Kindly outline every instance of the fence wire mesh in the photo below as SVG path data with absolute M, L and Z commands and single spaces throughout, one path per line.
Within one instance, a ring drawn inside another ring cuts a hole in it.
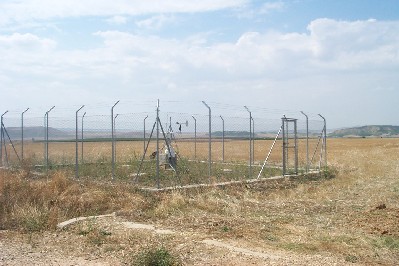
M 178 186 L 199 183 L 220 182 L 281 175 L 283 162 L 283 140 L 280 130 L 283 114 L 277 110 L 270 110 L 258 108 L 247 108 L 213 103 L 209 105 L 212 113 L 209 118 L 208 109 L 202 106 L 202 112 L 189 113 L 187 107 L 178 110 L 176 102 L 167 102 L 159 111 L 159 121 L 157 118 L 156 107 L 146 108 L 144 112 L 139 109 L 145 105 L 127 103 L 125 107 L 111 113 L 110 106 L 102 105 L 92 107 L 88 106 L 77 112 L 71 108 L 64 108 L 64 114 L 47 112 L 43 115 L 10 113 L 2 117 L 1 138 L 1 166 L 6 167 L 29 167 L 45 172 L 61 169 L 82 176 L 97 178 L 113 178 L 131 180 L 142 186 L 154 187 Z M 323 167 L 325 135 L 324 121 L 318 115 L 311 115 L 308 120 L 299 112 L 291 112 L 287 117 L 295 118 L 298 156 L 299 173 Z M 294 143 L 295 136 L 294 127 L 288 129 L 288 152 L 286 162 L 289 168 L 294 165 L 295 154 L 291 148 Z M 164 157 L 170 157 L 170 148 L 176 153 L 177 161 L 176 165 L 171 165 Z M 161 160 L 157 165 L 157 141 Z M 129 112 L 130 109 L 138 112 Z M 259 174 L 263 166 L 264 170 Z

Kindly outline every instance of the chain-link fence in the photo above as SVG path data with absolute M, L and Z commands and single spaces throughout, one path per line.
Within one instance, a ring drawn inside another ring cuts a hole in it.
M 115 111 L 113 106 L 109 114 L 96 114 L 92 111 L 78 108 L 68 116 L 52 115 L 52 108 L 40 117 L 27 113 L 2 114 L 1 141 L 1 167 L 27 167 L 41 173 L 62 169 L 77 177 L 105 178 L 130 180 L 146 187 L 164 187 L 263 178 L 271 176 L 302 173 L 321 169 L 326 163 L 326 130 L 324 117 L 302 113 L 291 113 L 290 117 L 276 115 L 277 111 L 233 106 L 215 105 L 203 103 L 203 112 L 190 113 L 164 109 L 158 106 L 149 111 L 132 113 Z M 295 126 L 286 120 L 295 121 Z

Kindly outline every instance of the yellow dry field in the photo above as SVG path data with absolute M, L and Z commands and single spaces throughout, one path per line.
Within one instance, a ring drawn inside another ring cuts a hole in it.
M 328 139 L 328 176 L 314 176 L 219 188 L 206 188 L 157 193 L 141 192 L 133 184 L 87 180 L 71 180 L 61 172 L 45 178 L 33 178 L 28 171 L 1 172 L 0 202 L 2 206 L 0 220 L 0 235 L 0 264 L 17 265 L 29 261 L 26 256 L 33 256 L 37 265 L 137 265 L 137 257 L 143 250 L 163 246 L 184 265 L 398 265 L 399 257 L 399 139 L 362 138 L 356 139 Z M 62 230 L 55 230 L 53 225 L 74 217 L 108 213 L 116 211 L 116 217 L 79 222 Z M 248 160 L 247 142 L 234 142 L 225 147 L 232 160 Z M 156 228 L 172 230 L 174 234 L 166 235 L 142 229 L 122 229 L 121 224 L 128 221 L 152 225 Z M 271 145 L 271 141 L 256 141 L 256 161 L 262 161 Z M 142 143 L 135 144 L 120 142 L 116 148 L 122 153 L 142 150 Z M 193 143 L 178 143 L 181 152 L 193 153 Z M 198 143 L 198 153 L 205 157 L 207 143 Z M 74 145 L 57 147 L 61 152 L 74 151 Z M 99 147 L 93 146 L 87 145 L 87 152 L 99 153 Z M 105 143 L 102 152 L 110 152 L 110 143 Z M 301 139 L 301 160 L 304 160 L 304 144 Z M 211 240 L 221 244 L 217 246 L 207 245 Z M 220 143 L 215 144 L 215 158 L 221 154 L 216 150 Z M 37 146 L 39 153 L 43 146 Z M 281 155 L 277 152 L 275 160 Z M 235 250 L 228 247 L 241 248 Z
M 189 159 L 196 159 L 207 160 L 209 152 L 209 145 L 207 140 L 201 139 L 196 144 L 191 140 L 178 140 L 172 144 L 181 157 Z M 224 155 L 225 161 L 240 161 L 244 162 L 249 161 L 249 140 L 236 140 L 226 139 L 224 143 Z M 112 146 L 112 142 L 85 142 L 83 145 L 83 151 L 84 161 L 93 162 L 100 160 L 111 160 Z M 50 160 L 56 162 L 70 161 L 74 163 L 76 151 L 76 146 L 75 142 L 50 142 L 48 146 Z M 117 161 L 127 161 L 133 158 L 138 158 L 142 156 L 144 149 L 144 145 L 143 141 L 117 141 L 115 147 Z M 273 144 L 273 140 L 254 140 L 254 161 L 257 163 L 263 163 Z M 24 158 L 34 158 L 39 161 L 43 159 L 45 147 L 43 143 L 35 142 L 24 142 Z M 310 160 L 314 154 L 313 163 L 317 164 L 320 157 L 321 140 L 317 147 L 318 139 L 309 139 L 309 154 Z M 223 155 L 223 144 L 221 140 L 212 140 L 212 161 L 222 161 Z M 282 144 L 279 139 L 274 146 L 273 150 L 270 157 L 270 162 L 281 162 Z M 300 139 L 297 144 L 300 165 L 306 163 L 306 140 Z M 147 156 L 156 150 L 156 141 L 151 141 L 148 147 Z M 82 154 L 82 144 L 78 142 L 78 155 L 80 160 Z M 9 152 L 10 156 L 10 160 L 17 160 L 13 152 Z M 294 156 L 294 149 L 290 148 L 290 158 Z M 15 146 L 17 151 L 22 150 L 18 142 Z M 164 147 L 164 142 L 160 139 L 160 148 Z M 288 146 L 294 147 L 293 140 Z

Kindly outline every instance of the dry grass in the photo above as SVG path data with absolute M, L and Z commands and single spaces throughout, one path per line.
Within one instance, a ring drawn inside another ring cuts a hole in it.
M 259 250 L 266 249 L 287 250 L 300 254 L 317 254 L 341 257 L 349 263 L 394 265 L 399 259 L 399 165 L 397 157 L 399 153 L 399 139 L 333 139 L 328 141 L 330 172 L 329 178 L 321 177 L 305 178 L 260 184 L 256 185 L 201 189 L 158 194 L 147 194 L 140 192 L 130 185 L 122 183 L 108 183 L 88 180 L 76 181 L 66 178 L 65 173 L 59 172 L 50 177 L 50 181 L 29 179 L 29 173 L 23 172 L 12 173 L 3 171 L 0 175 L 0 224 L 2 228 L 21 229 L 26 231 L 51 230 L 57 222 L 76 216 L 108 213 L 114 211 L 118 211 L 118 215 L 130 220 L 155 224 L 162 227 L 194 233 L 198 238 L 216 238 L 228 241 L 238 241 L 241 245 Z M 142 246 L 154 241 L 146 236 L 116 235 L 107 236 L 104 232 L 114 232 L 110 229 L 98 229 L 90 231 L 86 227 L 73 229 L 77 232 L 86 230 L 87 248 L 95 249 L 100 242 L 101 252 L 107 253 L 104 247 L 120 246 L 122 250 L 127 250 L 126 245 L 134 247 L 133 253 L 139 253 Z M 163 241 L 162 245 L 169 245 L 173 250 L 186 240 L 172 237 Z M 195 253 L 181 255 L 186 263 L 193 262 L 193 258 L 202 256 Z
M 130 209 L 136 209 L 143 199 L 140 195 L 133 193 L 134 189 L 132 186 L 127 186 L 122 184 L 100 183 L 87 180 L 82 180 L 78 181 L 68 178 L 64 172 L 56 172 L 48 178 L 40 179 L 28 179 L 24 171 L 14 173 L 3 171 L 0 174 L 0 228 L 21 229 L 25 231 L 40 231 L 48 229 L 54 229 L 57 223 L 64 220 L 79 216 L 100 214 L 119 210 Z

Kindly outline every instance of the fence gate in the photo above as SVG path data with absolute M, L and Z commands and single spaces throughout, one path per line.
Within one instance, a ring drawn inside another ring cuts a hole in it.
M 283 175 L 292 174 L 298 174 L 298 154 L 297 131 L 297 119 L 292 118 L 288 118 L 284 116 L 282 119 L 282 151 L 283 171 Z

